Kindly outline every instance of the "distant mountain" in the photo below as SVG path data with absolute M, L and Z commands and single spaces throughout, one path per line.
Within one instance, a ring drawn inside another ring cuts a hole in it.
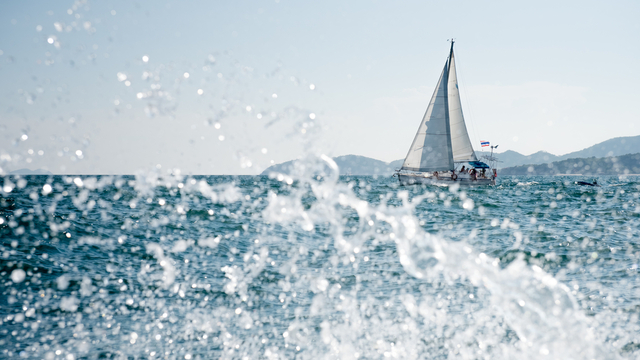
M 502 153 L 494 153 L 494 156 L 500 161 L 497 166 L 499 169 L 509 167 L 527 164 L 540 164 L 549 162 L 559 160 L 559 157 L 548 152 L 540 151 L 530 155 L 523 155 L 517 152 L 509 150 Z M 481 160 L 483 155 L 489 155 L 489 153 L 476 152 L 476 156 Z
M 9 172 L 10 175 L 54 175 L 49 171 L 41 169 L 31 170 L 27 168 L 23 168 L 13 171 Z
M 623 155 L 640 153 L 640 135 L 631 137 L 620 137 L 611 139 L 582 150 L 559 156 L 544 151 L 540 151 L 530 155 L 525 155 L 509 150 L 502 153 L 494 153 L 495 157 L 500 161 L 497 166 L 501 171 L 507 170 L 522 173 L 521 169 L 513 171 L 513 168 L 524 166 L 528 170 L 531 164 L 536 171 L 541 171 L 536 165 L 553 163 L 571 159 L 593 158 L 619 157 Z M 387 163 L 367 157 L 354 155 L 346 155 L 333 158 L 340 169 L 340 175 L 390 175 L 402 166 L 404 158 Z M 289 173 L 294 161 L 289 161 L 284 163 L 271 166 L 261 173 L 264 175 L 274 172 Z M 606 171 L 618 171 L 613 168 L 605 166 L 606 162 L 598 163 L 597 168 L 610 169 Z M 489 155 L 489 152 L 476 152 L 477 157 L 481 160 L 483 155 Z M 552 171 L 547 173 L 557 173 Z
M 600 157 L 617 156 L 631 154 L 640 153 L 640 136 L 633 136 L 629 137 L 619 137 L 611 139 L 605 141 L 579 151 L 574 152 L 561 156 L 559 160 L 574 158 Z
M 597 158 L 593 157 L 587 158 L 575 158 L 553 162 L 548 164 L 524 165 L 506 168 L 499 171 L 499 175 L 558 175 L 562 174 L 585 175 L 593 176 L 598 175 L 619 175 L 640 174 L 640 153 L 611 157 Z
M 389 167 L 392 167 L 395 171 L 395 169 L 399 169 L 402 165 L 404 161 L 404 159 L 398 159 L 400 160 L 395 160 L 389 163 Z
M 610 139 L 587 148 L 560 156 L 555 155 L 542 151 L 526 156 L 514 151 L 509 150 L 502 153 L 493 153 L 501 161 L 497 164 L 499 169 L 523 165 L 534 165 L 569 159 L 594 157 L 599 158 L 614 156 L 619 156 L 629 154 L 640 153 L 640 136 L 635 136 L 631 137 L 619 137 Z M 477 155 L 484 154 L 477 152 Z
M 382 161 L 362 156 L 352 155 L 347 155 L 334 158 L 334 160 L 340 169 L 340 175 L 392 175 L 395 170 L 390 165 Z
M 333 158 L 339 168 L 340 175 L 372 175 L 391 176 L 396 168 L 399 168 L 403 160 L 400 160 L 400 165 L 394 167 L 394 165 L 397 161 L 388 164 L 382 161 L 363 156 L 353 155 L 345 155 Z M 262 172 L 261 175 L 267 175 L 273 172 L 288 174 L 291 172 L 292 168 L 297 160 L 293 160 L 271 166 Z

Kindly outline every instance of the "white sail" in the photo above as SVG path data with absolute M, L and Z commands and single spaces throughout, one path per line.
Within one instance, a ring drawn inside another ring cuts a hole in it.
M 491 167 L 484 163 L 477 160 L 465 123 L 460 99 L 452 41 L 449 56 L 428 107 L 402 166 L 396 173 L 402 185 L 421 184 L 443 184 L 448 185 L 456 183 L 464 186 L 495 185 L 497 176 L 495 166 L 491 174 Z M 455 163 L 469 162 L 470 172 L 455 174 Z M 444 173 L 428 174 L 435 171 Z
M 450 53 L 450 63 L 448 78 L 448 94 L 449 116 L 452 149 L 454 162 L 478 161 L 470 140 L 463 116 L 457 80 L 456 70 L 453 52 Z
M 448 70 L 448 63 L 444 68 L 425 114 L 401 169 L 405 170 L 426 172 L 437 171 L 445 171 L 454 169 L 454 162 L 451 144 L 447 98 Z

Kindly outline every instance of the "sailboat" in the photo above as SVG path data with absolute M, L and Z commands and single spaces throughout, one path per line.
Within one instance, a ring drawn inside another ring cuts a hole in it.
M 496 159 L 491 156 L 487 157 L 489 161 L 495 163 L 493 167 L 478 159 L 471 143 L 463 116 L 456 73 L 456 69 L 453 48 L 455 42 L 451 39 L 451 47 L 449 55 L 430 102 L 406 157 L 401 168 L 395 172 L 401 184 L 405 185 L 416 184 L 436 184 L 451 185 L 455 184 L 472 186 L 483 185 L 495 185 L 497 174 L 495 166 Z

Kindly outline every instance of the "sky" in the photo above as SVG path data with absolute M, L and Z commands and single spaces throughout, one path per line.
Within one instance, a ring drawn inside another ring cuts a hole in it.
M 640 135 L 639 81 L 640 45 L 639 1 L 548 1 L 526 2 L 500 1 L 323 1 L 144 1 L 37 1 L 0 3 L 0 136 L 0 174 L 23 168 L 44 169 L 57 174 L 127 174 L 154 169 L 194 174 L 257 174 L 269 166 L 309 154 L 362 155 L 389 162 L 405 157 L 447 58 L 450 38 L 455 38 L 456 60 L 464 114 L 474 148 L 480 151 L 480 139 L 526 155 L 543 150 L 560 156 L 615 137 Z

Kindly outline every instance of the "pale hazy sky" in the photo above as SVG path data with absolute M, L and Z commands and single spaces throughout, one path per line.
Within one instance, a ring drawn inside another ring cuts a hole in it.
M 384 1 L 268 1 L 21 1 L 0 3 L 0 168 L 5 172 L 23 168 L 45 168 L 55 173 L 129 173 L 161 166 L 162 171 L 178 167 L 186 174 L 256 174 L 271 164 L 300 157 L 306 150 L 334 155 L 357 154 L 388 161 L 404 158 L 447 57 L 450 37 L 456 38 L 456 57 L 464 111 L 474 148 L 483 139 L 526 155 L 543 149 L 559 156 L 614 137 L 640 135 L 640 68 L 640 1 L 547 1 L 525 2 L 501 1 L 398 2 Z

